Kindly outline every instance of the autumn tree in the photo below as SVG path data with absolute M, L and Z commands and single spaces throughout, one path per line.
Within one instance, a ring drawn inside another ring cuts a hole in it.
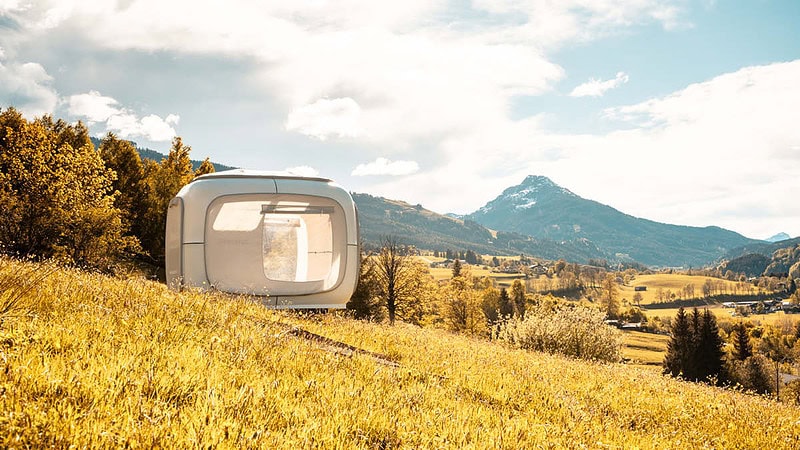
M 619 313 L 618 289 L 616 279 L 616 275 L 612 273 L 607 273 L 603 281 L 601 288 L 602 295 L 601 296 L 601 301 L 602 307 L 608 318 L 616 318 Z
M 482 314 L 480 297 L 477 292 L 473 289 L 471 276 L 468 270 L 462 270 L 459 276 L 451 278 L 444 290 L 445 314 L 446 321 L 450 329 L 454 331 L 473 333 L 479 333 L 485 330 L 485 322 Z
M 194 172 L 195 177 L 207 174 L 215 173 L 215 169 L 209 158 L 207 156 L 202 162 L 198 168 Z
M 527 301 L 525 293 L 525 287 L 522 282 L 518 278 L 512 283 L 511 290 L 511 299 L 514 309 L 514 314 L 520 318 L 524 317 L 526 310 L 526 306 Z
M 102 159 L 90 141 L 87 128 L 80 122 L 74 125 L 45 116 L 29 122 L 15 109 L 10 108 L 0 113 L 0 208 L 4 212 L 0 217 L 0 243 L 6 252 L 26 256 L 62 258 L 74 264 L 106 267 L 118 255 L 129 250 L 134 242 L 123 237 L 125 229 L 118 210 L 114 206 L 113 180 L 116 174 L 104 166 Z
M 501 309 L 500 302 L 501 292 L 491 284 L 491 281 L 485 277 L 482 281 L 482 290 L 480 294 L 481 298 L 481 308 L 485 317 L 487 324 L 491 325 L 496 323 L 501 320 L 500 309 Z
M 163 259 L 167 209 L 171 200 L 183 186 L 189 183 L 194 177 L 190 155 L 191 148 L 185 145 L 180 137 L 174 137 L 170 153 L 159 163 L 148 161 L 145 167 L 145 176 L 148 195 L 147 200 L 147 208 L 143 218 L 140 238 L 142 246 L 159 264 Z
M 378 254 L 374 256 L 375 272 L 378 283 L 377 296 L 382 306 L 386 308 L 390 324 L 394 324 L 395 320 L 399 319 L 416 324 L 420 324 L 428 313 L 432 303 L 430 296 L 434 294 L 435 289 L 432 278 L 428 272 L 427 266 L 407 255 L 394 237 L 385 237 L 382 241 L 382 246 Z
M 116 193 L 114 204 L 120 211 L 123 222 L 129 230 L 130 234 L 138 239 L 143 229 L 143 223 L 148 207 L 147 201 L 148 195 L 147 186 L 145 179 L 144 165 L 138 152 L 130 141 L 120 139 L 112 133 L 108 133 L 100 143 L 99 152 L 107 168 L 114 171 L 116 176 L 112 183 L 112 187 Z
M 641 302 L 643 299 L 641 292 L 635 292 L 632 299 L 633 303 L 638 307 L 641 308 Z

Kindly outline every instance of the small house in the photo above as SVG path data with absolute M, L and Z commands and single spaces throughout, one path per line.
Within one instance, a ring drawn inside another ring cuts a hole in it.
M 167 283 L 171 289 L 194 288 L 263 297 L 264 304 L 279 308 L 344 308 L 355 288 L 359 273 L 358 223 L 355 205 L 349 193 L 329 179 L 236 169 L 200 176 L 182 188 L 170 203 L 167 215 L 165 256 Z

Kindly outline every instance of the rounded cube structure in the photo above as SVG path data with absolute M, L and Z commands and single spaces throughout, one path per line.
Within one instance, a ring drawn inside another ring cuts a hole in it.
M 328 179 L 238 169 L 200 176 L 182 188 L 170 204 L 167 214 L 165 250 L 167 284 L 174 290 L 185 288 L 214 289 L 230 293 L 263 296 L 266 304 L 279 308 L 344 308 L 355 288 L 359 273 L 358 225 L 356 207 L 349 193 Z

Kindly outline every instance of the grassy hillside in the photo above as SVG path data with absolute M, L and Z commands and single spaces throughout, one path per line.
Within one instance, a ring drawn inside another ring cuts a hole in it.
M 139 280 L 121 281 L 93 274 L 0 260 L 0 448 L 80 447 L 357 448 L 796 448 L 800 445 L 800 409 L 764 398 L 661 377 L 656 372 L 615 364 L 596 364 L 507 348 L 487 341 L 403 325 L 392 327 L 349 320 L 336 315 L 310 316 L 270 311 L 244 298 L 169 292 L 161 285 Z M 378 358 L 292 332 L 294 326 L 385 356 Z

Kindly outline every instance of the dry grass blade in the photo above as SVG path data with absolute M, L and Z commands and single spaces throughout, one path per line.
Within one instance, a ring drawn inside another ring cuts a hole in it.
M 0 321 L 15 314 L 22 309 L 21 301 L 23 297 L 42 283 L 48 277 L 57 270 L 54 264 L 27 264 L 23 265 L 11 264 L 7 258 L 0 258 Z

